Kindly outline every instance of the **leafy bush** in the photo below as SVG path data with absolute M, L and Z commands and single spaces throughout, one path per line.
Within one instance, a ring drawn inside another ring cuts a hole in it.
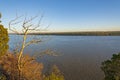
M 4 55 L 7 51 L 9 47 L 8 44 L 9 39 L 7 29 L 5 29 L 1 24 L 0 26 L 0 56 Z
M 109 60 L 105 60 L 107 61 L 102 62 L 102 67 L 101 68 L 104 72 L 105 76 L 104 80 L 120 80 L 120 53 L 118 54 L 113 54 L 112 58 Z
M 52 71 L 49 75 L 45 76 L 44 75 L 44 80 L 64 80 L 64 77 L 56 65 L 55 64 L 52 68 Z

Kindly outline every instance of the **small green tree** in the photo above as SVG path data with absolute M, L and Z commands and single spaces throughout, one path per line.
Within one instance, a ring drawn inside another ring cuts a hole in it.
M 113 54 L 112 58 L 109 60 L 105 60 L 107 61 L 102 62 L 102 67 L 101 68 L 104 72 L 105 76 L 104 80 L 120 80 L 120 53 L 116 54 Z
M 0 57 L 5 54 L 9 47 L 8 44 L 9 39 L 7 29 L 5 29 L 3 25 L 0 24 Z M 1 15 L 0 13 L 0 17 L 1 19 Z M 0 22 L 1 22 L 1 21 L 0 20 Z
M 64 77 L 56 65 L 53 65 L 52 70 L 50 74 L 46 76 L 45 75 L 43 80 L 65 80 Z

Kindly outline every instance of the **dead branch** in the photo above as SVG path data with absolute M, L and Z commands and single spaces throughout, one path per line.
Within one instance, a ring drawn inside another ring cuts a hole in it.
M 28 42 L 25 44 L 25 48 L 26 47 L 32 44 L 36 44 L 40 42 L 42 42 L 42 40 L 32 40 Z
M 17 34 L 21 34 L 14 28 L 16 27 L 12 27 L 12 26 L 17 24 L 21 22 L 16 20 L 18 20 L 18 19 L 22 17 L 23 16 L 16 16 L 14 19 L 9 22 L 9 30 Z M 16 23 L 16 21 L 17 21 L 17 22 Z

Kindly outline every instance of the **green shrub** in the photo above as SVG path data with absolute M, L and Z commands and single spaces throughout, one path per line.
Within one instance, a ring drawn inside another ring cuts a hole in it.
M 113 54 L 112 58 L 109 60 L 105 60 L 107 61 L 102 62 L 102 67 L 101 68 L 104 72 L 105 76 L 104 80 L 120 80 L 120 53 L 118 54 Z
M 48 75 L 44 77 L 44 80 L 65 80 L 63 75 L 62 75 L 60 71 L 56 65 L 54 65 L 52 69 L 52 72 Z
M 8 44 L 9 39 L 7 29 L 4 28 L 3 25 L 0 25 L 0 56 L 4 55 L 7 51 L 9 47 Z

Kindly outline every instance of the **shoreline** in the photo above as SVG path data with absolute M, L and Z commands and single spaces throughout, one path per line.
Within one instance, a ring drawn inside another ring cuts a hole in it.
M 46 32 L 42 33 L 44 32 L 38 33 L 28 33 L 28 35 L 50 35 L 63 36 L 120 36 L 120 31 L 98 31 L 100 32 L 97 31 L 95 32 Z M 8 33 L 11 35 L 15 35 L 17 34 L 15 33 Z M 22 33 L 18 34 L 17 35 L 25 35 Z

